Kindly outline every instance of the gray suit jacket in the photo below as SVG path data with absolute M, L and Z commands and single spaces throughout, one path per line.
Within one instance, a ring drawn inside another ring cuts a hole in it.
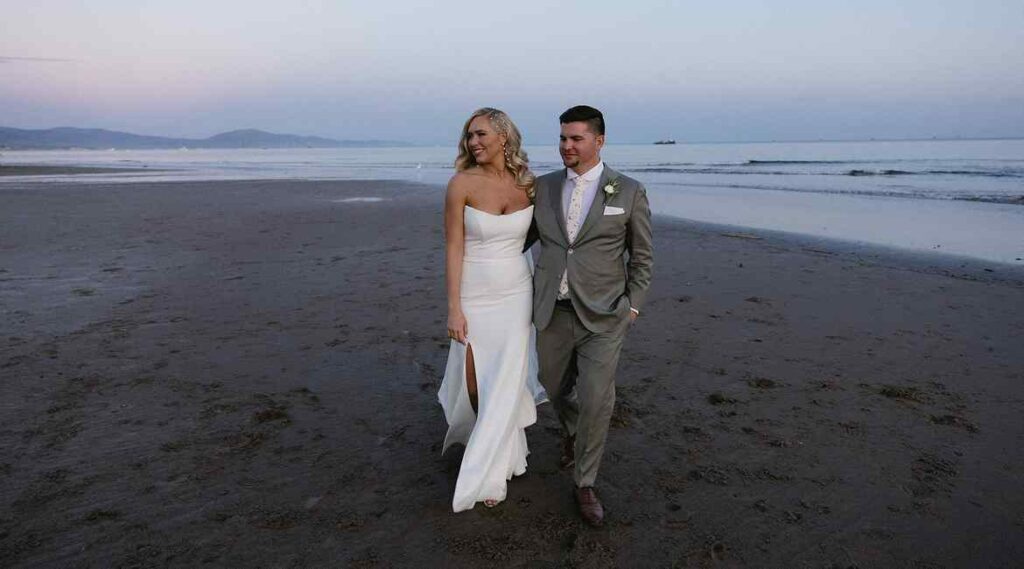
M 613 170 L 606 164 L 592 205 L 574 241 L 568 242 L 561 196 L 567 170 L 562 169 L 537 178 L 533 226 L 530 237 L 539 239 L 542 245 L 534 276 L 534 323 L 539 330 L 546 328 L 552 317 L 562 272 L 567 270 L 570 295 L 577 314 L 587 329 L 593 332 L 609 332 L 624 323 L 632 307 L 640 310 L 650 283 L 653 261 L 650 210 L 645 188 L 640 182 Z M 616 187 L 614 195 L 607 195 L 603 188 L 613 182 Z M 606 212 L 606 207 L 622 209 L 622 213 Z

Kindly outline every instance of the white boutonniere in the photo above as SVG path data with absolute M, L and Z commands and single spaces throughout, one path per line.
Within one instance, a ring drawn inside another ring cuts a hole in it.
M 605 196 L 605 201 L 610 198 L 619 192 L 619 180 L 620 179 L 616 178 L 611 180 L 603 187 L 603 191 Z

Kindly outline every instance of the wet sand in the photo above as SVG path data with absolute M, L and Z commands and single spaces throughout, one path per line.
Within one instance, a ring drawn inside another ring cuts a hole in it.
M 151 170 L 147 167 L 137 168 L 119 168 L 97 167 L 67 166 L 44 165 L 0 164 L 0 177 L 13 176 L 43 176 L 66 175 L 124 173 L 144 171 L 148 173 L 163 171 L 155 169 Z
M 461 453 L 439 454 L 445 423 L 435 398 L 446 356 L 441 188 L 390 182 L 262 182 L 0 185 L 0 562 L 3 567 L 918 567 L 1014 567 L 1024 555 L 1024 276 L 1010 268 L 655 218 L 655 283 L 621 358 L 617 406 L 598 488 L 609 511 L 606 528 L 589 529 L 576 518 L 569 474 L 558 469 L 558 425 L 549 405 L 528 433 L 532 453 L 527 474 L 511 482 L 506 503 L 453 516 L 449 507 Z

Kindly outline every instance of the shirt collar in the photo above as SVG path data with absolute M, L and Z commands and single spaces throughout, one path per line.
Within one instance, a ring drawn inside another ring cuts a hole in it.
M 598 164 L 583 174 L 576 174 L 576 172 L 570 168 L 567 168 L 567 180 L 573 181 L 578 177 L 582 177 L 585 182 L 592 182 L 600 179 L 604 169 L 603 161 L 599 161 Z

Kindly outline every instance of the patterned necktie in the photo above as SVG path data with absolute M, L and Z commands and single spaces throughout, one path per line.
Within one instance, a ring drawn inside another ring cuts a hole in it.
M 585 189 L 585 181 L 581 176 L 577 176 L 574 181 L 575 186 L 571 195 L 566 222 L 566 228 L 570 244 L 574 241 L 578 233 L 583 218 L 582 211 L 583 196 Z M 567 269 L 563 274 L 559 285 L 558 298 L 563 299 L 568 298 L 569 294 L 567 275 Z

